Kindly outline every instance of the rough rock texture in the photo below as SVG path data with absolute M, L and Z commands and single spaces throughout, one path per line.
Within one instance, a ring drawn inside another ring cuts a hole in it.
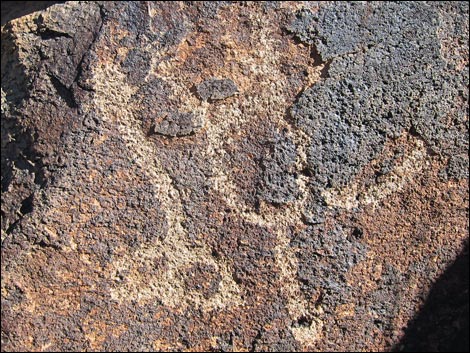
M 270 351 L 347 350 L 468 349 L 468 338 L 457 344 L 468 323 L 468 283 L 468 142 L 468 4 L 464 2 L 338 3 L 318 2 L 62 2 L 17 18 L 2 13 L 1 105 L 2 231 L 2 351 L 62 350 L 175 351 Z M 454 303 L 442 290 L 449 286 L 457 299 Z
M 224 99 L 229 97 L 233 95 L 237 92 L 237 88 L 233 81 L 229 79 L 216 79 L 212 78 L 205 81 L 196 86 L 197 93 L 199 97 L 203 100 L 211 101 Z

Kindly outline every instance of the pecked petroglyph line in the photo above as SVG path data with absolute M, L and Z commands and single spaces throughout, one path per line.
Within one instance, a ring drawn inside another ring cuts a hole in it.
M 423 141 L 413 137 L 411 142 L 414 147 L 411 151 L 406 154 L 403 159 L 380 183 L 374 184 L 364 190 L 356 181 L 341 189 L 331 189 L 325 190 L 322 194 L 325 200 L 330 207 L 338 207 L 350 210 L 362 206 L 372 205 L 377 208 L 381 200 L 401 190 L 418 174 L 430 163 L 426 158 L 427 154 L 426 147 Z
M 216 262 L 212 256 L 210 250 L 205 246 L 195 249 L 190 247 L 185 230 L 181 224 L 184 219 L 179 191 L 175 188 L 170 177 L 160 164 L 154 147 L 151 142 L 147 141 L 139 122 L 134 116 L 130 108 L 132 95 L 137 90 L 125 83 L 125 76 L 112 66 L 106 66 L 102 68 L 97 68 L 94 73 L 96 94 L 94 101 L 94 106 L 106 122 L 114 122 L 138 166 L 147 176 L 155 189 L 155 197 L 161 202 L 164 209 L 169 227 L 168 234 L 163 240 L 141 246 L 138 250 L 117 260 L 111 265 L 114 272 L 126 272 L 128 280 L 125 284 L 112 289 L 111 296 L 117 300 L 146 300 L 157 298 L 164 304 L 175 309 L 183 310 L 187 305 L 196 305 L 208 310 L 227 306 L 241 304 L 238 287 L 232 278 L 227 265 L 222 262 Z M 186 291 L 182 275 L 184 269 L 196 263 L 208 264 L 218 269 L 222 277 L 217 293 L 209 299 L 203 299 L 199 293 Z M 143 266 L 151 267 L 154 260 L 158 258 L 164 253 L 169 264 L 168 269 L 159 276 L 149 277 L 142 276 L 137 269 Z
M 252 74 L 253 79 L 235 76 L 228 76 L 242 87 L 243 100 L 229 100 L 211 109 L 213 120 L 206 123 L 205 129 L 210 142 L 206 148 L 207 159 L 212 162 L 213 187 L 237 215 L 251 223 L 268 228 L 277 235 L 276 256 L 276 263 L 280 270 L 280 281 L 281 291 L 288 302 L 287 309 L 293 323 L 303 317 L 313 317 L 311 326 L 291 327 L 294 337 L 305 346 L 311 345 L 320 337 L 322 325 L 321 318 L 322 308 L 311 308 L 301 292 L 297 276 L 297 257 L 289 245 L 290 239 L 286 236 L 289 225 L 303 225 L 302 212 L 309 192 L 307 186 L 307 177 L 301 175 L 296 179 L 300 190 L 300 197 L 289 205 L 281 212 L 276 212 L 262 201 L 258 212 L 250 209 L 238 195 L 237 188 L 224 168 L 223 157 L 225 153 L 223 146 L 226 142 L 230 142 L 230 125 L 234 122 L 241 132 L 243 126 L 251 121 L 256 121 L 261 116 L 270 116 L 277 123 L 279 130 L 286 128 L 289 136 L 297 145 L 297 167 L 300 171 L 306 163 L 306 136 L 301 130 L 291 128 L 285 118 L 286 110 L 290 104 L 284 89 L 288 83 L 286 76 L 279 71 L 280 55 L 275 49 L 275 41 L 270 34 L 269 24 L 263 23 L 264 19 L 253 14 L 253 20 L 261 22 L 259 33 L 255 33 L 259 39 L 260 47 L 250 52 L 229 45 L 231 58 L 238 62 L 244 62 Z M 319 78 L 321 67 L 309 77 L 310 84 Z M 230 43 L 232 39 L 228 36 L 224 38 Z
M 230 306 L 242 305 L 239 287 L 232 279 L 230 266 L 221 260 L 215 261 L 207 247 L 190 248 L 186 232 L 182 224 L 184 217 L 181 194 L 174 186 L 170 177 L 159 162 L 153 143 L 147 140 L 139 121 L 133 114 L 131 97 L 138 89 L 127 84 L 125 76 L 118 68 L 106 63 L 101 67 L 96 68 L 94 73 L 95 89 L 94 109 L 109 123 L 115 124 L 137 164 L 155 188 L 155 197 L 160 201 L 165 212 L 169 228 L 167 238 L 140 247 L 133 253 L 115 260 L 110 266 L 110 276 L 125 272 L 127 281 L 112 288 L 111 295 L 117 301 L 130 300 L 148 301 L 157 298 L 164 304 L 176 310 L 183 309 L 189 305 L 201 307 L 206 310 Z M 287 309 L 294 324 L 302 316 L 320 318 L 322 309 L 310 308 L 300 289 L 296 276 L 297 268 L 297 257 L 289 245 L 289 240 L 286 236 L 287 227 L 293 224 L 302 224 L 301 210 L 308 194 L 306 177 L 300 176 L 297 180 L 302 195 L 282 212 L 273 213 L 267 205 L 262 205 L 259 213 L 251 210 L 239 199 L 235 186 L 224 169 L 223 159 L 225 152 L 223 146 L 229 138 L 228 133 L 234 125 L 241 129 L 249 121 L 268 114 L 280 128 L 287 128 L 289 136 L 301 147 L 306 137 L 301 132 L 291 128 L 285 119 L 285 111 L 289 104 L 285 91 L 288 79 L 278 80 L 282 76 L 278 67 L 281 60 L 267 26 L 259 26 L 260 50 L 248 52 L 231 46 L 230 54 L 236 61 L 244 62 L 257 80 L 230 76 L 241 89 L 244 100 L 230 99 L 213 107 L 193 96 L 172 65 L 179 65 L 178 61 L 166 61 L 151 70 L 156 77 L 163 80 L 171 87 L 173 100 L 179 101 L 179 111 L 194 112 L 206 117 L 210 108 L 212 120 L 205 119 L 204 127 L 209 142 L 206 148 L 206 158 L 212 164 L 214 189 L 239 216 L 254 224 L 266 227 L 277 234 L 278 243 L 275 248 L 276 262 L 281 272 L 280 283 L 282 293 L 288 301 Z M 211 298 L 204 298 L 198 293 L 186 290 L 182 272 L 188 267 L 198 262 L 214 266 L 222 277 L 217 293 Z M 312 344 L 319 336 L 322 325 L 320 319 L 315 319 L 310 327 L 292 327 L 293 336 L 304 345 Z M 157 276 L 144 276 L 137 269 L 149 267 L 164 254 L 169 264 L 168 268 Z M 299 149 L 297 162 L 299 166 L 305 164 L 306 152 Z M 264 21 L 259 15 L 254 15 L 257 21 Z M 221 72 L 221 77 L 229 74 Z

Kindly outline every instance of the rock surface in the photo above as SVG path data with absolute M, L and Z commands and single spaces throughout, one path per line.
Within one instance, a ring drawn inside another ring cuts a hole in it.
M 464 2 L 341 3 L 311 2 L 82 2 L 56 4 L 2 24 L 1 94 L 2 242 L 2 351 L 44 350 L 221 351 L 398 350 L 416 346 L 403 339 L 408 325 L 416 317 L 434 283 L 468 244 L 468 128 L 468 4 Z M 468 312 L 468 281 L 447 281 L 465 295 L 436 321 L 441 324 L 456 311 Z M 435 347 L 446 351 L 445 340 L 456 339 L 450 332 Z

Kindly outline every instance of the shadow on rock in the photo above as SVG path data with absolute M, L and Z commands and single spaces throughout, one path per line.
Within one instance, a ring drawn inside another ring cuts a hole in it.
M 36 11 L 43 10 L 52 5 L 65 2 L 66 1 L 1 1 L 1 24 L 2 26 L 11 20 L 31 13 Z
M 432 288 L 424 307 L 414 320 L 410 322 L 403 339 L 392 351 L 419 352 L 469 352 L 469 255 L 467 242 L 465 248 L 455 261 L 437 281 Z

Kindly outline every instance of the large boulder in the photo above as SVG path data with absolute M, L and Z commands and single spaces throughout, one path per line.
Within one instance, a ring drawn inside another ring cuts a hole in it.
M 2 351 L 211 351 L 355 351 L 469 348 L 461 334 L 468 325 L 468 290 L 468 150 L 468 2 L 95 2 L 81 1 L 38 5 L 10 4 L 2 9 L 1 108 Z M 419 314 L 430 292 L 431 309 Z M 444 272 L 462 253 L 451 275 Z M 444 295 L 447 287 L 459 300 Z

